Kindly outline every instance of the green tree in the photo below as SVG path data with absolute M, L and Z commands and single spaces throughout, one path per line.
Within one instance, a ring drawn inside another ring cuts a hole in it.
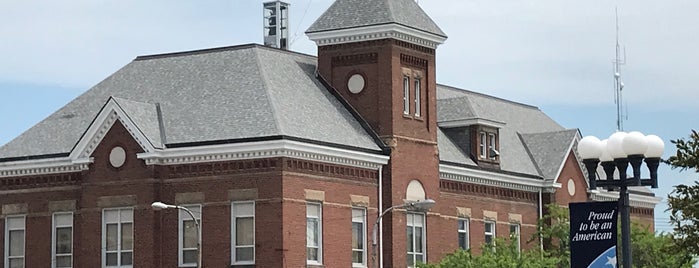
M 473 255 L 470 250 L 458 250 L 446 256 L 438 264 L 419 264 L 418 268 L 556 268 L 560 260 L 558 257 L 554 257 L 542 252 L 537 249 L 527 250 L 519 252 L 516 240 L 499 238 L 495 240 L 495 245 L 487 244 L 482 246 L 482 253 L 479 255 Z
M 631 231 L 632 249 L 632 258 L 634 267 L 643 268 L 669 268 L 673 267 L 682 268 L 691 268 L 696 262 L 693 258 L 692 254 L 685 250 L 677 250 L 672 236 L 664 233 L 656 234 L 641 226 L 634 224 Z
M 547 204 L 545 207 L 546 212 L 543 217 L 538 220 L 537 227 L 537 232 L 530 238 L 529 243 L 535 243 L 543 242 L 546 253 L 552 256 L 556 256 L 560 259 L 560 263 L 558 267 L 570 267 L 570 252 L 569 237 L 570 231 L 569 212 L 568 208 L 560 206 L 556 204 Z
M 686 185 L 682 184 L 674 186 L 673 190 L 668 196 L 668 202 L 670 214 L 670 220 L 674 227 L 674 237 L 679 249 L 687 250 L 696 256 L 699 255 L 699 182 L 695 181 L 693 185 Z M 699 173 L 699 134 L 696 130 L 692 130 L 687 140 L 684 139 L 670 140 L 678 148 L 676 154 L 668 158 L 666 162 L 673 168 L 679 168 L 683 171 L 689 169 Z

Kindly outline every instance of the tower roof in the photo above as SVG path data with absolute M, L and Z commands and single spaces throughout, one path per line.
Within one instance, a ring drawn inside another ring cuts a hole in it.
M 336 0 L 308 29 L 305 33 L 313 33 L 346 29 L 389 24 L 397 24 L 427 33 L 446 38 L 446 35 L 437 25 L 420 7 L 414 0 Z

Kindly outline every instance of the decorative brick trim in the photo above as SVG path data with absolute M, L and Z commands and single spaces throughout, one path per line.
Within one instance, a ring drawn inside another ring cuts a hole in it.
M 332 57 L 331 61 L 332 66 L 351 66 L 363 64 L 370 64 L 378 62 L 378 53 L 367 53 L 363 54 L 345 55 Z
M 630 209 L 630 213 L 632 214 L 641 215 L 653 216 L 654 214 L 654 209 L 648 208 L 631 207 Z
M 398 46 L 418 51 L 426 54 L 433 55 L 435 54 L 435 49 L 418 45 L 411 43 L 399 40 L 394 40 L 394 44 Z
M 64 173 L 62 174 L 50 174 L 38 176 L 24 177 L 16 177 L 0 178 L 0 190 L 9 190 L 30 188 L 51 186 L 78 185 L 82 180 L 82 175 L 79 173 Z
M 219 162 L 207 162 L 190 164 L 170 165 L 166 166 L 170 178 L 195 177 L 203 176 L 222 175 L 245 173 L 250 173 L 266 171 L 280 170 L 281 168 L 280 164 L 281 160 L 280 158 L 268 158 L 264 159 L 242 160 L 237 161 Z
M 500 199 L 511 200 L 516 201 L 537 202 L 537 193 L 489 186 L 473 184 L 455 181 L 446 180 L 440 179 L 440 190 L 458 194 L 471 195 L 475 195 Z
M 404 54 L 400 54 L 400 58 L 401 64 L 414 67 L 425 69 L 427 69 L 427 67 L 428 61 L 424 59 L 410 55 Z
M 376 183 L 378 176 L 378 172 L 374 170 L 352 167 L 335 165 L 319 162 L 315 162 L 297 159 L 288 158 L 284 160 L 284 170 L 321 175 L 332 177 L 348 179 L 365 182 Z

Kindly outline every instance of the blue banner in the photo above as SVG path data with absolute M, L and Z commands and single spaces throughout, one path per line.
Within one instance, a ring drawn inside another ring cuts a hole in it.
M 573 203 L 569 203 L 570 213 L 570 238 L 571 260 L 571 268 L 614 268 L 618 267 L 616 250 L 617 246 L 617 226 L 618 202 L 614 201 L 610 202 L 595 202 Z

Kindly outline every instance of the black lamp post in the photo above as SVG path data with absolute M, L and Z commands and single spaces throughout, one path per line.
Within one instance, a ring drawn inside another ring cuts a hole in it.
M 664 148 L 664 143 L 658 136 L 652 135 L 646 136 L 639 132 L 616 132 L 607 139 L 602 141 L 593 136 L 585 136 L 578 144 L 578 151 L 589 174 L 590 190 L 599 187 L 603 187 L 609 190 L 619 188 L 619 209 L 621 213 L 622 243 L 622 253 L 623 267 L 628 268 L 632 267 L 630 240 L 630 210 L 628 186 L 650 186 L 657 189 L 657 171 Z M 641 179 L 641 166 L 644 158 L 651 177 L 647 179 Z M 606 180 L 597 180 L 596 175 L 597 166 L 600 162 L 606 176 Z M 633 177 L 627 178 L 626 171 L 629 164 L 633 167 Z M 619 179 L 614 179 L 614 170 L 618 170 Z

